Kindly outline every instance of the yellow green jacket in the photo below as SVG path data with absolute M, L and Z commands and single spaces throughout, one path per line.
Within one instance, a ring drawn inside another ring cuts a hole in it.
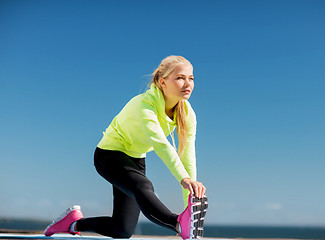
M 165 114 L 165 101 L 161 90 L 152 84 L 150 89 L 144 93 L 136 96 L 129 101 L 117 116 L 113 119 L 111 123 L 104 133 L 103 137 L 97 146 L 102 149 L 115 150 L 121 151 L 132 157 L 139 158 L 145 157 L 146 153 L 154 150 L 179 182 L 184 178 L 190 177 L 192 180 L 196 180 L 196 165 L 195 148 L 196 126 L 196 116 L 189 102 L 185 100 L 186 117 L 187 129 L 188 127 L 187 140 L 183 155 L 179 157 L 176 150 L 166 138 L 173 132 L 176 126 L 176 111 L 174 115 L 174 120 L 172 120 Z M 188 195 L 188 191 L 184 191 L 184 199 Z

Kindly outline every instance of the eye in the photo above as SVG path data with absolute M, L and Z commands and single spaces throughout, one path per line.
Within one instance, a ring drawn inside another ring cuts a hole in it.
M 184 79 L 184 78 L 180 76 L 180 77 L 177 78 L 177 80 L 180 80 Z

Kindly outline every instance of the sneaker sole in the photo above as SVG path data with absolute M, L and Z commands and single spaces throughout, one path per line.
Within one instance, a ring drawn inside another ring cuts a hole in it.
M 75 205 L 69 208 L 56 219 L 49 225 L 47 227 L 44 231 L 44 235 L 48 236 L 52 236 L 50 235 L 46 235 L 47 230 L 53 226 L 53 225 L 57 223 L 63 219 L 71 212 L 75 210 L 81 210 L 81 207 L 79 205 Z
M 200 199 L 196 197 L 192 197 L 191 202 L 192 203 L 191 210 L 191 238 L 189 239 L 197 239 L 203 237 L 204 233 L 203 227 L 204 225 L 204 219 L 207 211 L 208 205 L 208 200 L 206 196 L 204 196 L 204 197 Z

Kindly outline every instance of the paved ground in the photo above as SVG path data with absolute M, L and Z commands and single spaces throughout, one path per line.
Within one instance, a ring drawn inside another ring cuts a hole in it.
M 19 231 L 7 230 L 0 229 L 0 239 L 3 240 L 23 239 L 38 240 L 45 240 L 43 239 L 52 240 L 106 240 L 111 238 L 101 236 L 96 234 L 87 233 L 81 237 L 77 235 L 73 236 L 69 234 L 56 234 L 51 237 L 45 237 L 42 232 L 23 231 Z M 176 236 L 141 236 L 135 235 L 130 239 L 133 240 L 181 240 L 181 238 Z M 213 240 L 250 240 L 250 239 L 238 238 L 238 239 L 213 238 L 204 238 L 202 239 Z M 293 239 L 259 239 L 253 238 L 255 239 L 251 239 L 252 240 L 295 240 Z

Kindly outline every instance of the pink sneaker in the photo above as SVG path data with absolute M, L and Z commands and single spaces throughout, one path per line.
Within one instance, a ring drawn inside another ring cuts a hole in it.
M 192 195 L 190 195 L 188 199 L 188 205 L 186 209 L 179 215 L 177 220 L 180 224 L 181 230 L 181 237 L 184 239 L 196 239 L 202 237 L 203 237 L 203 230 L 204 218 L 206 214 L 206 210 L 208 207 L 207 197 L 205 195 L 204 197 L 200 199 Z
M 72 207 L 71 207 L 64 212 L 61 216 L 54 221 L 46 228 L 44 232 L 45 236 L 50 236 L 56 233 L 69 233 L 73 235 L 77 234 L 81 235 L 80 234 L 79 232 L 74 232 L 70 231 L 70 225 L 74 222 L 82 218 L 83 218 L 83 214 L 82 214 L 80 206 L 76 205 Z

